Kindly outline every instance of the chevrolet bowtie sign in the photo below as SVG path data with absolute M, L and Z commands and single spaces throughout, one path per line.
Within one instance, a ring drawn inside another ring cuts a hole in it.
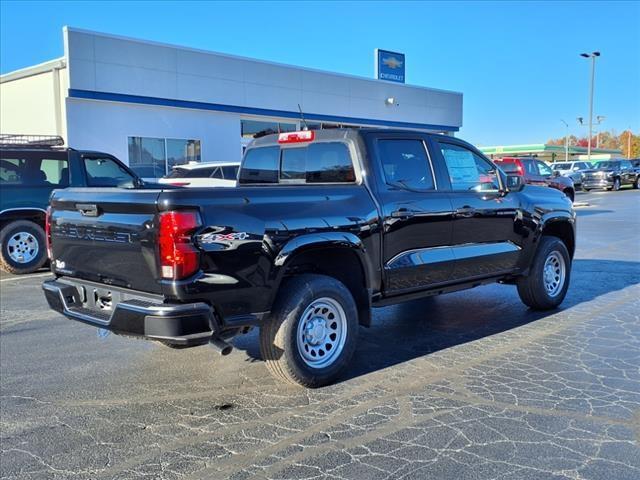
M 378 79 L 402 83 L 405 83 L 405 54 L 377 49 L 375 51 L 376 74 Z

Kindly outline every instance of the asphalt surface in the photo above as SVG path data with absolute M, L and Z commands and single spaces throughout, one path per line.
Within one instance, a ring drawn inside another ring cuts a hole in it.
M 4 479 L 175 479 L 320 479 L 617 479 L 640 479 L 640 191 L 626 191 L 580 194 L 577 199 L 591 205 L 579 208 L 578 245 L 568 296 L 560 310 L 540 314 L 521 305 L 514 287 L 494 285 L 375 311 L 373 328 L 361 330 L 356 358 L 340 384 L 312 391 L 281 384 L 271 378 L 260 358 L 255 331 L 236 340 L 234 353 L 222 359 L 207 347 L 176 351 L 153 343 L 114 336 L 100 339 L 95 330 L 48 311 L 39 286 L 47 273 L 23 277 L 1 276 L 0 380 L 0 476 Z

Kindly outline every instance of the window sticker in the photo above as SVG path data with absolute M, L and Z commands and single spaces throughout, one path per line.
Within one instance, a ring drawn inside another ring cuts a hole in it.
M 449 171 L 452 183 L 479 183 L 480 178 L 477 166 L 474 158 L 472 152 L 466 150 L 462 151 L 446 149 L 442 149 Z

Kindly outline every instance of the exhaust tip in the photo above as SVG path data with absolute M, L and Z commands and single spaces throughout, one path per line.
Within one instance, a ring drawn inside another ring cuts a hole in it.
M 219 338 L 213 337 L 209 341 L 209 345 L 221 355 L 224 356 L 228 355 L 233 351 L 233 346 L 227 342 Z

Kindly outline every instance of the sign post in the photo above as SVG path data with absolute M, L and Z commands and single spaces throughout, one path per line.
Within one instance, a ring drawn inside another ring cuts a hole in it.
M 393 52 L 379 49 L 375 49 L 375 71 L 377 79 L 401 83 L 405 83 L 405 55 L 401 53 Z

